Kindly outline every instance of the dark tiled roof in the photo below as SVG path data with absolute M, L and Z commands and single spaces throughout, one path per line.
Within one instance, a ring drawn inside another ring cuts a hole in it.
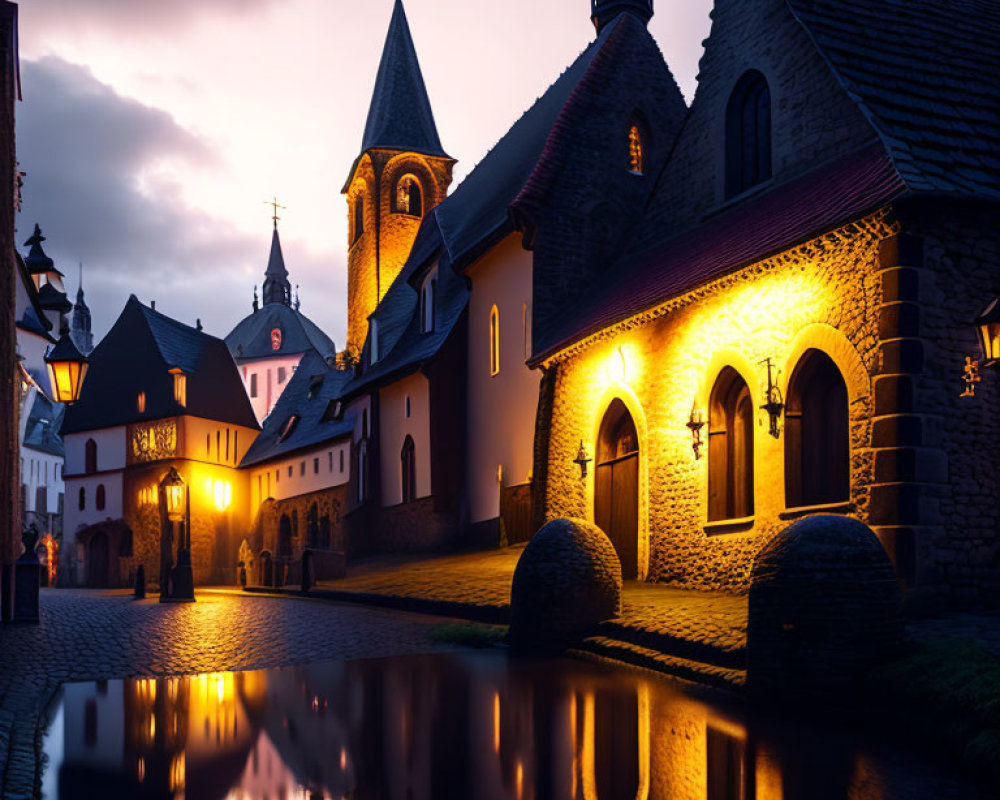
M 874 126 L 888 150 L 899 173 L 912 191 L 999 198 L 1000 194 L 1000 4 L 992 0 L 787 0 L 789 7 L 816 44 L 847 91 Z
M 53 327 L 51 321 L 47 318 L 38 302 L 38 294 L 33 281 L 20 254 L 15 252 L 15 259 L 22 287 L 28 298 L 28 303 L 21 318 L 16 323 L 18 328 L 48 339 L 52 344 L 56 341 L 50 332 Z
M 41 232 L 40 227 L 36 222 L 32 236 L 24 244 L 29 247 L 29 252 L 25 259 L 26 266 L 30 274 L 37 274 L 49 272 L 54 272 L 62 277 L 62 273 L 55 268 L 53 260 L 45 254 L 41 243 L 47 239 Z
M 242 320 L 224 340 L 234 358 L 241 363 L 249 360 L 294 355 L 314 350 L 324 357 L 333 357 L 336 352 L 335 344 L 323 331 L 302 313 L 283 303 L 268 303 Z M 277 328 L 282 331 L 281 348 L 277 351 L 272 350 L 271 331 Z
M 67 409 L 62 429 L 63 434 L 110 427 L 180 415 L 189 415 L 250 428 L 257 428 L 256 419 L 236 367 L 223 341 L 163 315 L 143 305 L 132 295 L 114 326 L 90 355 L 90 365 L 79 402 Z M 187 374 L 187 404 L 183 408 L 174 400 L 172 368 L 178 368 Z M 146 392 L 146 411 L 139 414 L 136 400 L 140 392 Z
M 58 310 L 59 312 L 67 313 L 72 310 L 72 305 L 69 301 L 65 293 L 56 289 L 54 285 L 50 283 L 46 283 L 37 292 L 38 304 L 44 309 Z
M 52 403 L 43 393 L 36 392 L 26 424 L 23 446 L 36 451 L 57 456 L 64 456 L 64 445 L 58 433 L 65 409 L 63 406 Z
M 448 158 L 441 144 L 405 12 L 400 0 L 396 0 L 379 68 L 362 143 L 362 152 L 376 148 L 422 153 L 427 155 Z
M 879 144 L 874 144 L 774 188 L 648 250 L 625 256 L 608 270 L 606 280 L 587 295 L 589 299 L 547 322 L 540 332 L 533 363 L 537 363 L 578 340 L 754 262 L 792 247 L 878 208 L 905 192 L 907 188 Z
M 290 454 L 295 451 L 314 446 L 349 435 L 353 431 L 354 419 L 348 415 L 339 420 L 324 420 L 327 408 L 342 392 L 344 386 L 350 378 L 350 373 L 332 368 L 313 351 L 304 356 L 291 380 L 285 388 L 273 410 L 264 423 L 262 431 L 241 462 L 241 467 L 248 467 Z M 300 419 L 286 440 L 281 440 L 281 435 L 291 415 L 297 415 Z M 319 384 L 310 397 L 314 382 Z

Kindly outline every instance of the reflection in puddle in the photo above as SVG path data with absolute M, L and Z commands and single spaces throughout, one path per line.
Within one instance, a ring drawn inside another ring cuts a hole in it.
M 665 682 L 568 661 L 512 659 L 493 653 L 441 655 L 318 665 L 267 671 L 66 685 L 44 746 L 50 760 L 42 787 L 49 800 L 96 798 L 151 798 L 177 800 L 289 800 L 467 798 L 490 800 L 661 798 L 672 800 L 878 800 L 937 797 L 941 788 L 961 789 L 954 784 L 937 784 L 890 759 L 877 762 L 849 742 L 812 731 L 771 729 L 686 696 Z

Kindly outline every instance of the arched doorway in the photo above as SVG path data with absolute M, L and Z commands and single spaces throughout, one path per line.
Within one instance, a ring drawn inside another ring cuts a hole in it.
M 87 552 L 87 564 L 88 586 L 92 588 L 107 588 L 109 584 L 109 542 L 107 534 L 102 531 L 96 531 L 91 538 Z
M 606 532 L 617 552 L 621 563 L 623 579 L 630 580 L 638 578 L 638 515 L 639 444 L 636 425 L 621 399 L 615 399 L 610 405 L 603 419 L 598 437 L 595 482 L 595 523 Z

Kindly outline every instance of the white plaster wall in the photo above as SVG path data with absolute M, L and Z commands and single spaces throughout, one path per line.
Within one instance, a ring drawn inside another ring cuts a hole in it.
M 58 514 L 58 499 L 65 489 L 62 475 L 63 459 L 58 456 L 23 448 L 21 452 L 21 483 L 26 486 L 26 511 Z M 36 507 L 37 489 L 42 486 L 47 487 L 47 497 L 46 508 L 42 509 Z
M 271 412 L 302 358 L 302 353 L 292 356 L 246 362 L 240 366 L 240 374 L 258 422 L 262 422 Z M 251 377 L 257 375 L 257 397 L 251 396 Z M 285 369 L 285 380 L 279 383 L 278 368 Z
M 123 518 L 123 472 L 116 472 L 66 478 L 66 496 L 64 506 L 64 536 L 71 536 L 81 528 L 104 521 Z M 105 486 L 105 508 L 99 511 L 96 506 L 96 491 L 99 484 Z M 85 489 L 85 504 L 83 509 L 79 509 L 79 492 L 81 487 Z M 74 541 L 70 538 L 65 541 Z
M 97 467 L 99 472 L 123 469 L 126 464 L 127 442 L 127 429 L 125 425 L 112 428 L 69 434 L 64 439 L 66 458 L 65 474 L 69 476 L 83 474 L 85 470 L 85 446 L 87 440 L 93 438 L 97 444 Z
M 494 519 L 499 513 L 498 466 L 505 486 L 528 482 L 533 464 L 533 446 L 540 373 L 529 369 L 525 363 L 530 354 L 533 262 L 532 254 L 521 247 L 519 235 L 510 235 L 469 269 L 468 274 L 472 282 L 469 311 L 468 362 L 468 461 L 471 522 Z M 499 374 L 490 375 L 490 313 L 494 304 L 499 310 Z
M 380 390 L 379 403 L 381 480 L 383 506 L 399 505 L 402 501 L 402 475 L 401 456 L 403 444 L 407 435 L 413 436 L 416 460 L 416 497 L 421 498 L 429 496 L 432 490 L 430 469 L 431 459 L 429 383 L 425 375 L 417 373 Z M 406 397 L 410 397 L 410 417 L 405 416 Z
M 216 421 L 190 416 L 186 416 L 180 419 L 181 433 L 179 444 L 182 449 L 181 457 L 198 461 L 234 467 L 238 465 L 260 432 L 248 428 L 223 424 Z
M 281 500 L 327 489 L 347 483 L 350 477 L 351 458 L 349 441 L 338 441 L 299 453 L 292 457 L 276 460 L 251 469 L 250 477 L 254 511 L 268 498 Z M 318 472 L 315 467 L 318 458 Z

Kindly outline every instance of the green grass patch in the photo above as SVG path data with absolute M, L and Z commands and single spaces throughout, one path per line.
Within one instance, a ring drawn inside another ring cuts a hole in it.
M 499 646 L 505 643 L 508 628 L 504 626 L 490 625 L 471 622 L 467 623 L 449 623 L 436 626 L 430 632 L 431 639 L 438 643 L 455 644 L 475 648 L 489 648 Z
M 996 788 L 1000 788 L 1000 659 L 970 641 L 943 641 L 932 645 L 920 646 L 904 657 L 878 668 L 869 676 L 867 689 L 872 702 L 890 709 L 898 722 L 931 747 L 941 751 Z

